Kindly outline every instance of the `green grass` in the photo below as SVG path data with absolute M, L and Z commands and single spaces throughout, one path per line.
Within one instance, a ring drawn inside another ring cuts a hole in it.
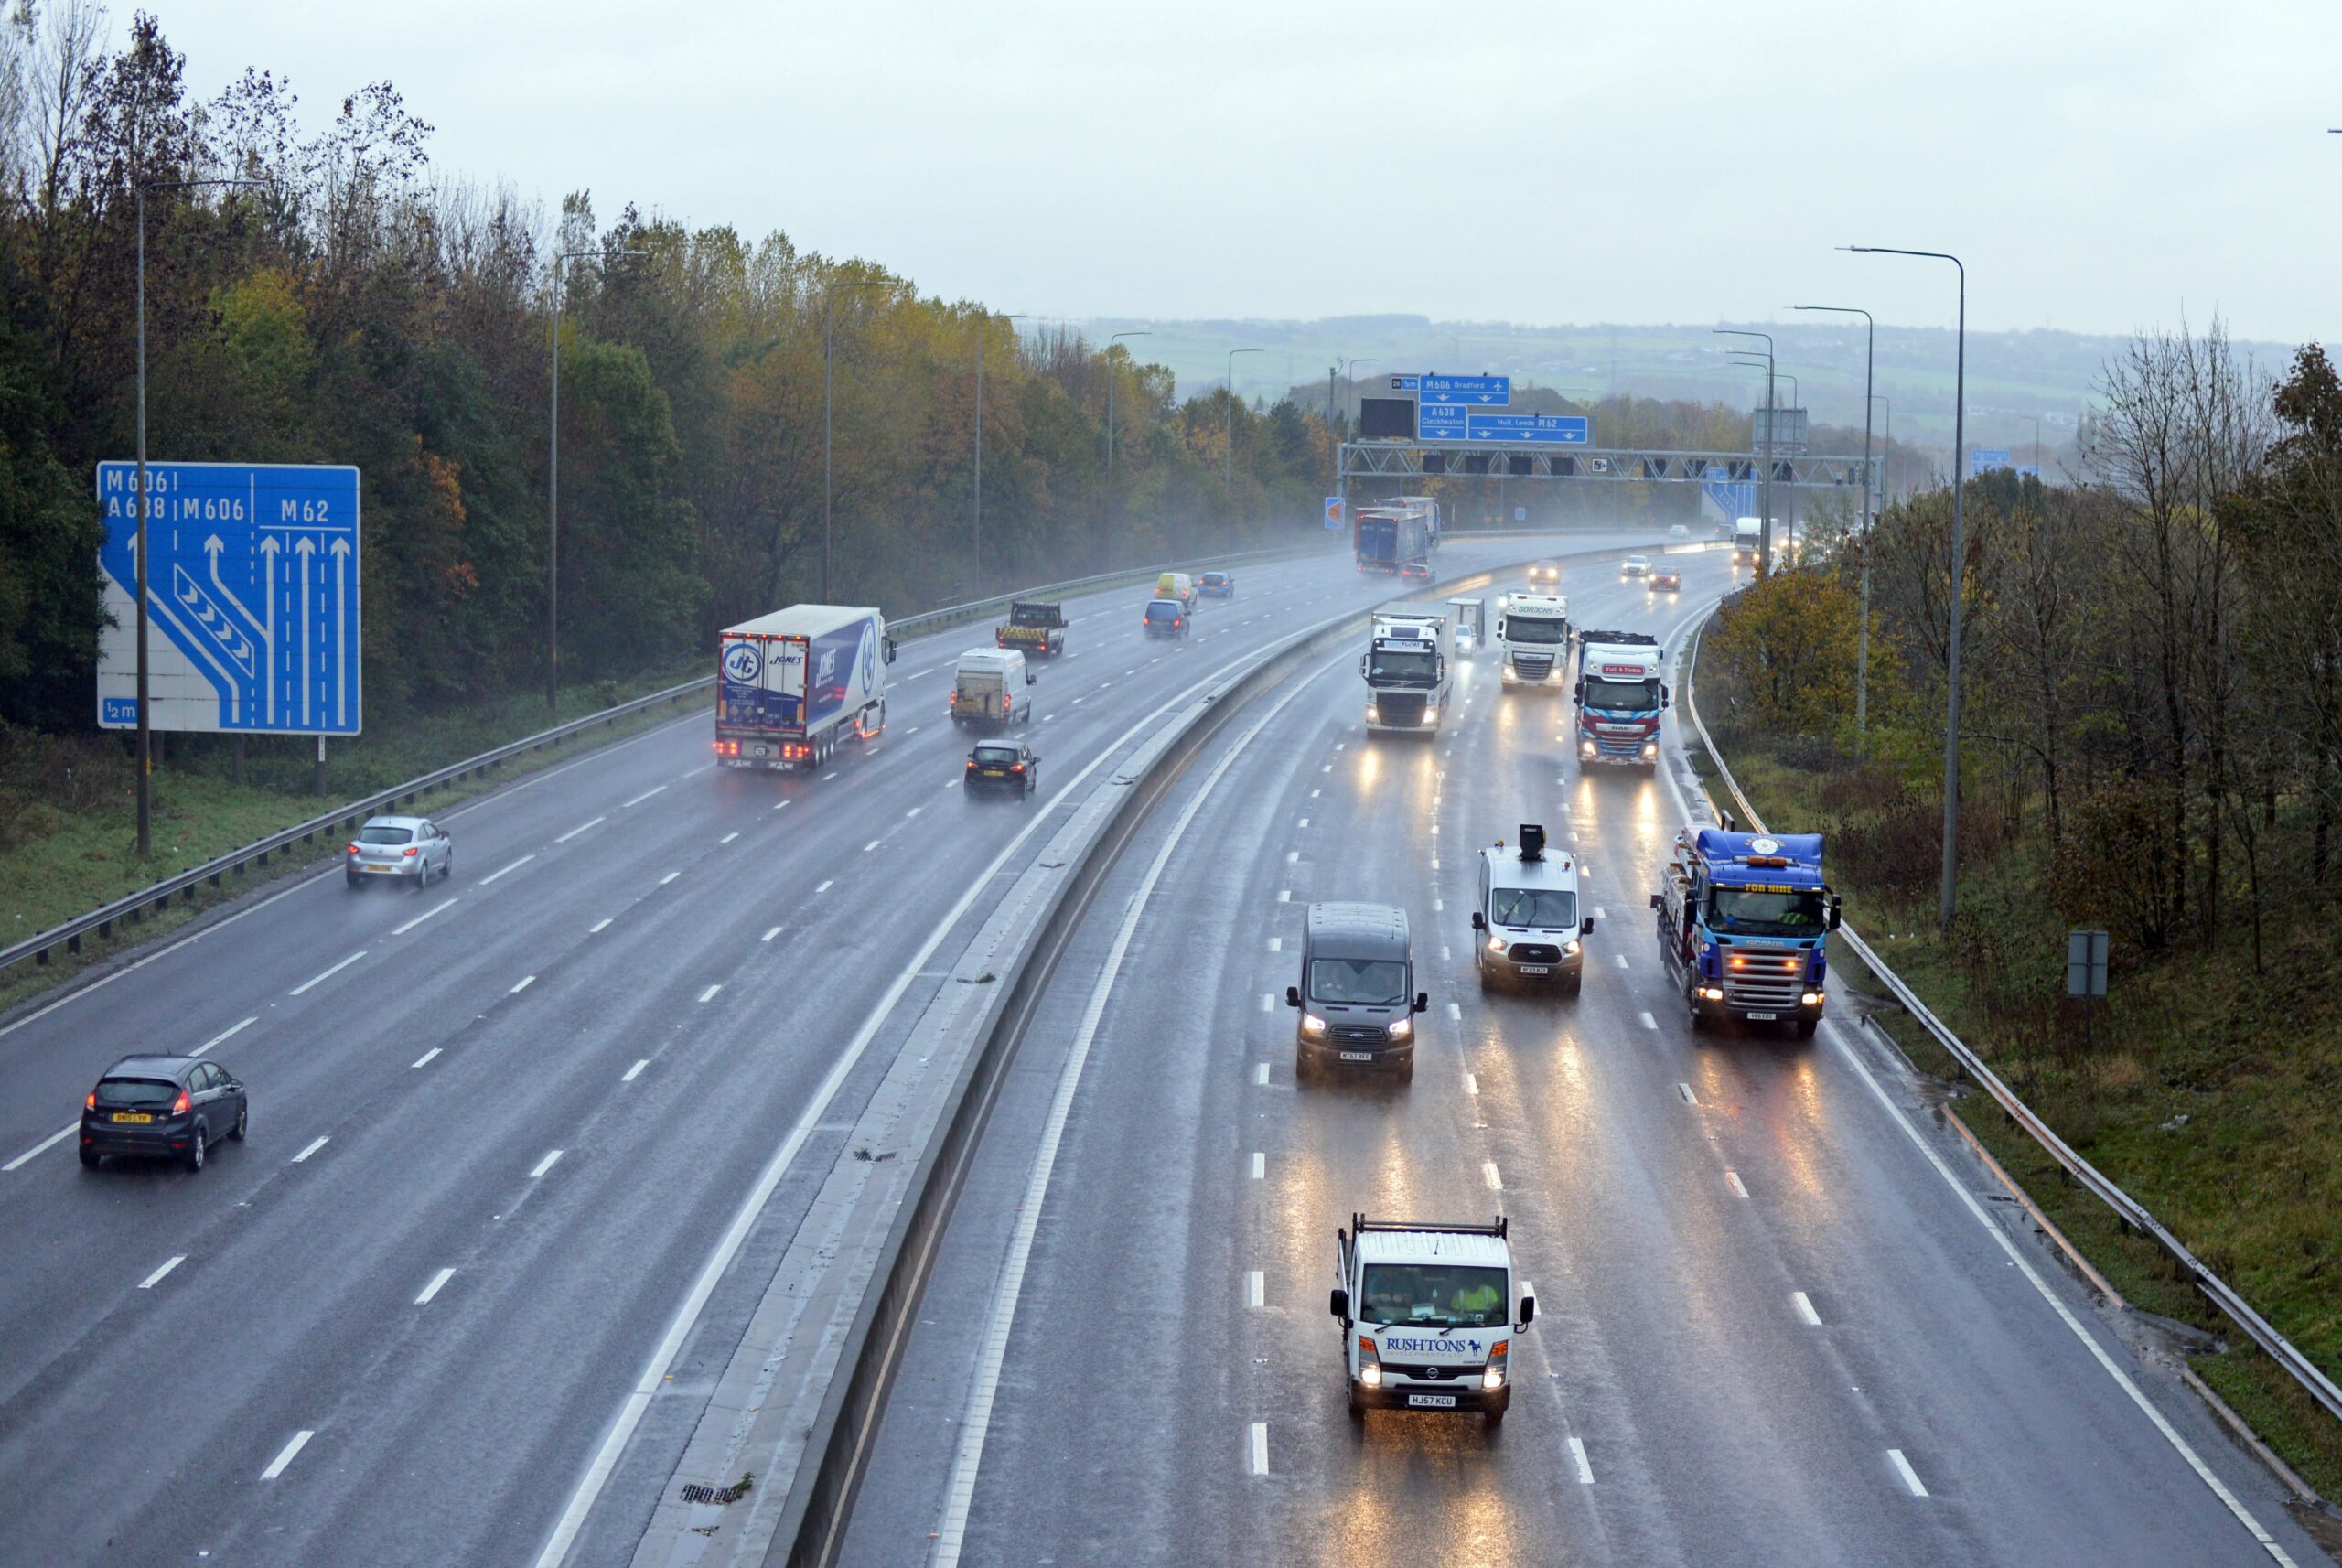
M 379 726 L 355 741 L 329 743 L 326 798 L 309 793 L 313 764 L 307 742 L 275 738 L 248 742 L 245 782 L 231 780 L 229 744 L 213 740 L 197 747 L 176 737 L 152 786 L 152 856 L 142 860 L 135 853 L 134 772 L 124 765 L 93 797 L 70 808 L 16 794 L 7 839 L 0 844 L 0 885 L 9 888 L 5 946 L 336 807 L 505 743 L 674 684 L 699 672 L 696 667 L 564 693 L 557 719 L 550 717 L 541 696 L 510 694 L 449 713 Z M 317 862 L 338 850 L 340 838 L 326 834 L 313 844 L 295 847 L 262 867 L 116 929 L 110 939 L 86 938 L 79 957 L 58 951 L 45 966 L 27 961 L 0 972 L 0 1007 L 22 1001 L 126 946 L 151 940 L 261 881 Z M 489 775 L 432 792 L 406 809 L 428 812 L 495 788 L 509 779 L 677 717 L 686 707 L 665 705 L 523 757 Z
M 2078 1152 L 2134 1197 L 2331 1377 L 2342 1374 L 2342 1005 L 2328 978 L 2342 968 L 2342 946 L 2328 925 L 2308 917 L 2269 928 L 2263 968 L 2256 973 L 2242 918 L 2230 918 L 2218 943 L 2119 966 L 2086 1053 L 2057 1004 L 2027 1024 L 2007 999 L 2062 992 L 2062 928 L 2037 890 L 2037 854 L 2023 842 L 1982 865 L 1962 864 L 1963 920 L 1989 909 L 2012 936 L 2004 945 L 2023 983 L 2001 984 L 1998 1008 L 1933 928 L 1933 908 L 1896 908 L 1837 878 L 1851 923 L 1940 1018 Z M 1971 1087 L 1956 1109 L 1975 1137 L 2081 1253 L 2136 1308 L 2193 1327 L 2227 1347 L 2190 1356 L 2196 1370 L 2300 1477 L 2328 1498 L 2342 1498 L 2342 1426 L 2261 1352 L 2151 1242 L 2127 1230 L 1985 1095 Z M 1821 770 L 1786 765 L 1763 746 L 1719 736 L 1737 780 L 1772 829 L 1831 831 Z M 1956 1079 L 1958 1066 L 1908 1015 L 1890 1004 L 1874 1015 L 1922 1072 Z M 1885 996 L 1875 977 L 1835 943 L 1846 988 Z

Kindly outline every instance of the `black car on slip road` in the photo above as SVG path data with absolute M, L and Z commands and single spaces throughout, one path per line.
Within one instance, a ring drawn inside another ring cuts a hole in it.
M 81 1122 L 79 1152 L 82 1165 L 94 1168 L 107 1155 L 151 1156 L 178 1160 L 196 1172 L 203 1168 L 209 1148 L 223 1138 L 243 1141 L 248 1129 L 248 1101 L 244 1085 L 219 1064 L 190 1056 L 143 1055 L 124 1057 L 110 1067 L 86 1098 Z

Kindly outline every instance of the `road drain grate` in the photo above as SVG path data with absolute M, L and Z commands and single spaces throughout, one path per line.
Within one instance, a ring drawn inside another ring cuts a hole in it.
M 686 1483 L 682 1487 L 681 1499 L 688 1504 L 729 1505 L 739 1501 L 752 1489 L 755 1478 L 752 1471 L 743 1475 L 738 1481 L 728 1487 L 717 1487 L 697 1483 Z

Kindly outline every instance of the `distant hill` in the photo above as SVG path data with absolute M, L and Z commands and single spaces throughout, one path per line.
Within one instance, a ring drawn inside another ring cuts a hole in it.
M 1714 336 L 1707 326 L 1573 325 L 1546 327 L 1480 322 L 1434 322 L 1422 315 L 1347 316 L 1313 321 L 1096 319 L 1074 324 L 1093 339 L 1136 328 L 1153 334 L 1124 347 L 1174 371 L 1183 397 L 1218 386 L 1227 374 L 1230 348 L 1262 349 L 1235 360 L 1237 391 L 1244 397 L 1274 399 L 1291 390 L 1323 405 L 1327 368 L 1344 355 L 1368 360 L 1360 375 L 1423 371 L 1510 374 L 1516 380 L 1598 397 L 1618 391 L 1638 396 L 1713 400 L 1749 408 L 1761 402 L 1762 371 L 1736 370 L 1722 357 L 1725 348 L 1755 345 Z M 2124 338 L 2036 329 L 1968 334 L 1969 443 L 2024 449 L 2033 441 L 2032 415 L 2039 417 L 2045 462 L 2071 445 L 2079 412 L 2094 401 L 2104 362 L 2123 350 Z M 1896 440 L 1950 445 L 1955 337 L 1950 329 L 1879 325 L 1875 386 L 1889 401 Z M 1791 319 L 1742 324 L 1773 334 L 1779 371 L 1797 376 L 1799 400 L 1817 423 L 1862 426 L 1863 333 L 1860 318 Z M 2291 362 L 2294 344 L 2240 343 L 2275 373 Z M 1778 392 L 1789 404 L 1790 384 L 1783 379 Z

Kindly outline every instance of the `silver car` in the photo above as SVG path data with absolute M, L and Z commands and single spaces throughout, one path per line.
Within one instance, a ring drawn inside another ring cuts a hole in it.
M 441 827 L 426 818 L 379 815 L 367 821 L 348 846 L 345 861 L 346 884 L 353 890 L 368 881 L 403 878 L 419 889 L 435 878 L 452 877 L 453 863 L 452 840 Z

